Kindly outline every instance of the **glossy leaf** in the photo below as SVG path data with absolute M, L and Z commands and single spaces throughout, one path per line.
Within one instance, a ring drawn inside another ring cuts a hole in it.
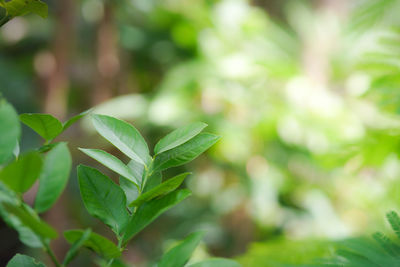
M 7 264 L 6 267 L 46 267 L 44 264 L 31 257 L 17 253 Z
M 21 129 L 19 121 L 18 116 L 14 108 L 4 99 L 0 99 L 0 166 L 12 157 L 14 149 L 20 137 Z
M 21 156 L 15 161 L 6 166 L 5 168 L 0 171 L 0 180 L 10 188 L 16 192 L 23 193 L 25 192 L 32 186 L 39 176 L 42 168 L 42 158 L 38 152 L 31 152 Z
M 202 232 L 197 232 L 190 235 L 177 245 L 172 248 L 167 252 L 163 256 L 159 262 L 157 267 L 183 267 L 190 258 L 192 254 L 201 241 L 203 234 Z
M 129 222 L 126 228 L 125 233 L 123 237 L 123 242 L 125 243 L 131 239 L 135 235 L 139 232 L 163 213 L 170 208 L 174 206 L 186 198 L 191 194 L 189 190 L 179 190 L 170 193 L 159 199 L 155 199 L 140 206 Z
M 221 258 L 212 258 L 204 261 L 203 261 L 188 265 L 188 267 L 240 267 L 241 265 L 237 262 L 233 260 Z
M 83 165 L 79 165 L 78 168 L 79 185 L 83 201 L 86 208 L 91 215 L 99 219 L 112 228 L 115 233 L 120 234 L 124 228 L 128 220 L 128 212 L 126 209 L 126 198 L 123 190 L 106 176 L 97 170 Z
M 219 136 L 207 133 L 201 133 L 196 136 L 187 142 L 179 146 L 167 151 L 157 155 L 154 161 L 154 171 L 161 171 L 167 169 L 171 167 L 179 166 L 191 161 L 201 154 L 218 141 Z
M 63 262 L 63 266 L 67 266 L 69 262 L 70 262 L 76 257 L 78 253 L 80 248 L 85 245 L 85 242 L 89 240 L 90 237 L 92 232 L 91 229 L 86 229 L 82 234 L 79 239 L 78 239 L 74 242 L 73 242 L 71 247 L 68 251 L 65 257 Z
M 51 115 L 49 114 L 30 113 L 20 114 L 20 120 L 25 124 L 31 128 L 42 137 L 47 141 L 52 140 L 62 132 L 62 125 L 60 121 Z
M 102 150 L 98 149 L 89 149 L 79 148 L 82 152 L 91 157 L 110 169 L 124 177 L 128 179 L 132 182 L 136 184 L 140 184 L 141 177 L 135 177 L 135 176 L 132 170 L 120 160 L 116 157 Z
M 84 242 L 84 246 L 92 250 L 101 256 L 108 259 L 120 257 L 121 252 L 118 248 L 113 242 L 106 238 L 96 233 L 92 232 L 89 238 Z M 64 232 L 64 236 L 67 241 L 72 244 L 78 241 L 84 235 L 84 231 L 80 230 L 69 230 Z
M 35 203 L 35 209 L 39 212 L 43 212 L 49 209 L 57 200 L 62 193 L 67 183 L 69 176 L 71 168 L 72 163 L 71 156 L 66 143 L 60 143 L 50 150 L 47 154 L 44 162 L 42 171 L 39 180 L 40 181 L 39 186 L 38 192 L 36 196 Z
M 63 127 L 62 131 L 65 131 L 67 129 L 76 122 L 83 117 L 89 113 L 90 113 L 91 109 L 84 111 L 79 114 L 72 117 L 70 119 L 63 123 Z
M 43 2 L 39 0 L 11 0 L 1 4 L 6 10 L 8 15 L 12 17 L 21 16 L 30 13 L 34 13 L 44 18 L 46 18 L 47 17 L 48 9 L 47 5 Z
M 93 115 L 93 122 L 94 126 L 99 134 L 103 136 L 107 140 L 130 158 L 142 164 L 146 165 L 149 160 L 149 151 L 147 145 L 145 141 L 136 128 L 135 128 L 130 124 L 121 120 L 111 117 L 103 115 Z
M 186 142 L 191 139 L 195 136 L 199 134 L 206 126 L 207 128 L 207 124 L 200 122 L 195 122 L 183 127 L 177 129 L 167 135 L 159 141 L 156 145 L 154 149 L 154 154 L 159 154 L 166 151 L 176 147 Z
M 129 205 L 132 206 L 139 206 L 142 204 L 159 196 L 164 195 L 178 188 L 184 180 L 190 173 L 183 173 L 172 178 L 144 193 L 138 198 Z

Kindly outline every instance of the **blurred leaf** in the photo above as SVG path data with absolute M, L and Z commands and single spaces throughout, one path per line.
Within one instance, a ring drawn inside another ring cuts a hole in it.
M 30 153 L 23 155 L 0 171 L 0 180 L 5 184 L 11 189 L 19 193 L 23 193 L 27 191 L 32 186 L 39 176 L 42 168 L 42 159 L 39 152 L 30 152 Z
M 188 172 L 186 173 L 180 174 L 155 187 L 148 191 L 143 194 L 129 205 L 130 206 L 139 206 L 145 202 L 162 195 L 164 195 L 172 191 L 173 191 L 179 187 L 189 173 Z
M 12 259 L 8 262 L 6 267 L 44 267 L 46 266 L 42 263 L 31 257 L 17 253 Z
M 146 165 L 149 159 L 149 151 L 147 145 L 145 141 L 138 131 L 131 125 L 121 120 L 111 117 L 103 115 L 93 115 L 93 122 L 94 126 L 99 134 L 101 135 L 122 152 L 132 159 L 144 165 Z
M 49 141 L 53 139 L 57 136 L 62 132 L 62 125 L 60 121 L 51 115 L 49 114 L 30 113 L 20 114 L 20 120 L 25 124 L 31 128 L 42 137 L 47 141 Z
M 78 165 L 78 171 L 79 185 L 83 201 L 86 208 L 91 215 L 99 219 L 112 228 L 115 233 L 120 234 L 127 223 L 129 215 L 126 209 L 126 198 L 123 190 L 106 176 L 97 170 L 83 165 Z
M 186 198 L 191 194 L 189 190 L 179 190 L 170 193 L 159 199 L 155 199 L 140 206 L 129 222 L 126 228 L 123 238 L 124 243 L 128 242 L 130 239 L 167 210 L 176 205 L 180 202 Z
M 91 229 L 86 229 L 88 230 L 85 230 L 79 239 L 72 243 L 72 245 L 68 251 L 65 257 L 63 262 L 63 266 L 67 266 L 69 262 L 70 262 L 76 257 L 78 253 L 80 248 L 85 245 L 85 241 L 86 243 L 90 237 L 92 232 Z
M 11 158 L 16 145 L 19 139 L 21 131 L 20 122 L 19 124 L 18 116 L 13 106 L 8 103 L 5 99 L 0 99 L 0 165 L 1 165 Z
M 72 162 L 70 153 L 66 143 L 59 143 L 47 153 L 39 180 L 40 181 L 39 186 L 35 201 L 35 209 L 40 213 L 45 211 L 49 209 L 57 200 L 62 193 L 68 181 L 69 176 L 71 168 Z
M 159 171 L 167 169 L 173 167 L 179 166 L 191 161 L 205 151 L 210 147 L 217 142 L 220 137 L 216 135 L 207 133 L 202 133 L 185 143 L 179 146 L 167 151 L 157 155 L 154 161 L 154 171 Z
M 199 244 L 203 236 L 203 232 L 197 232 L 193 233 L 187 237 L 181 242 L 177 245 L 172 248 L 164 254 L 158 264 L 158 267 L 183 267 L 190 258 L 192 254 L 196 248 Z
M 91 109 L 84 111 L 79 114 L 72 117 L 70 119 L 63 123 L 63 127 L 62 131 L 65 131 L 67 129 L 76 122 L 80 119 L 86 115 L 91 112 Z
M 8 15 L 13 16 L 11 17 L 21 16 L 30 13 L 34 13 L 44 18 L 46 18 L 48 13 L 48 9 L 47 4 L 39 0 L 10 0 L 0 5 L 4 6 L 7 11 Z
M 206 126 L 207 128 L 207 124 L 200 122 L 196 122 L 177 129 L 167 135 L 159 141 L 156 145 L 154 149 L 154 154 L 159 154 L 166 151 L 176 147 L 186 142 L 191 139 L 195 136 L 199 134 Z
M 120 257 L 121 253 L 117 246 L 113 242 L 102 236 L 98 234 L 92 232 L 89 238 L 84 242 L 84 246 L 92 250 L 99 255 L 103 257 L 108 259 Z M 81 239 L 84 234 L 84 230 L 69 230 L 64 232 L 64 237 L 71 245 Z
M 229 259 L 219 258 L 213 258 L 203 261 L 188 265 L 188 267 L 240 267 L 241 265 L 237 262 L 233 260 Z

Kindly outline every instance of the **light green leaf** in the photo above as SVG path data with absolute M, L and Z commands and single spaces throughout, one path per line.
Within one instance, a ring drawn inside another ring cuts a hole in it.
M 128 179 L 132 182 L 138 185 L 141 181 L 141 177 L 135 177 L 135 176 L 132 170 L 120 160 L 116 157 L 102 150 L 98 149 L 89 149 L 79 148 L 82 152 L 96 160 L 105 166 L 119 174 L 124 177 Z
M 18 142 L 20 136 L 21 130 L 20 124 L 18 118 L 18 116 L 14 108 L 4 99 L 0 99 L 0 166 L 12 157 L 15 146 Z
M 57 136 L 62 132 L 62 125 L 60 121 L 51 115 L 49 114 L 30 113 L 20 114 L 20 120 L 25 124 L 31 128 L 42 137 L 47 141 L 49 141 L 53 139 Z
M 124 228 L 128 220 L 129 215 L 126 209 L 126 198 L 123 190 L 106 176 L 97 170 L 83 165 L 79 165 L 78 168 L 79 185 L 83 201 L 86 208 L 91 215 L 98 218 L 103 221 L 106 225 L 110 226 L 115 233 L 120 234 Z
M 37 179 L 39 177 L 42 166 L 42 158 L 38 152 L 30 152 L 30 153 L 23 155 L 0 171 L 0 180 L 10 188 L 16 192 L 23 193 L 27 191 L 34 183 Z
M 195 136 L 199 134 L 206 126 L 207 128 L 207 124 L 200 122 L 195 122 L 183 127 L 177 129 L 167 135 L 160 140 L 156 145 L 154 149 L 154 154 L 159 154 L 166 151 L 176 147 L 186 142 L 191 139 Z
M 184 240 L 164 254 L 158 264 L 158 267 L 183 267 L 190 258 L 192 254 L 200 242 L 202 238 L 203 234 L 202 232 L 193 233 L 184 239 Z
M 154 188 L 160 184 L 161 184 L 162 180 L 162 176 L 161 172 L 153 172 L 148 178 L 147 176 L 147 180 L 144 186 L 143 193 L 147 192 Z
M 6 267 L 46 267 L 44 264 L 31 257 L 25 255 L 19 254 L 17 254 L 8 262 Z
M 164 195 L 174 190 L 179 187 L 184 180 L 190 173 L 184 173 L 176 176 L 159 185 L 148 191 L 143 194 L 129 205 L 130 206 L 139 206 L 142 204 L 159 196 Z
M 159 216 L 167 210 L 174 206 L 186 198 L 191 194 L 189 190 L 184 189 L 172 192 L 159 199 L 155 199 L 140 206 L 129 222 L 126 228 L 123 238 L 124 243 L 128 242 L 131 238 L 152 222 Z
M 145 141 L 136 128 L 135 128 L 130 124 L 121 120 L 111 117 L 103 115 L 93 115 L 93 122 L 94 126 L 99 134 L 101 135 L 116 147 L 130 158 L 144 165 L 146 165 L 149 160 L 149 151 L 147 145 Z
M 67 183 L 69 176 L 71 168 L 72 163 L 71 156 L 66 143 L 63 142 L 58 144 L 47 153 L 39 180 L 40 181 L 39 186 L 38 192 L 36 196 L 35 203 L 35 208 L 39 213 L 48 210 L 57 200 L 63 191 Z
M 171 167 L 179 166 L 191 161 L 201 154 L 218 141 L 219 136 L 207 133 L 201 133 L 196 136 L 187 142 L 181 145 L 170 150 L 164 152 L 160 154 L 156 155 L 154 162 L 154 171 L 161 171 L 167 169 Z
M 204 261 L 203 261 L 188 265 L 188 267 L 240 267 L 241 265 L 237 262 L 233 260 L 221 258 L 212 258 Z
M 81 237 L 74 242 L 72 242 L 72 245 L 68 251 L 65 257 L 63 262 L 63 266 L 67 266 L 77 255 L 79 251 L 80 248 L 85 245 L 85 243 L 90 237 L 92 232 L 91 229 L 87 229 L 82 233 Z
M 84 242 L 84 246 L 92 250 L 101 256 L 108 259 L 120 257 L 121 253 L 117 246 L 113 242 L 106 238 L 98 234 L 92 232 L 89 238 Z M 64 237 L 70 244 L 74 243 L 80 239 L 84 235 L 84 231 L 80 230 L 69 230 L 64 232 Z
M 79 114 L 72 117 L 70 119 L 63 123 L 63 128 L 62 130 L 63 132 L 76 122 L 80 119 L 86 115 L 91 112 L 91 109 L 84 111 Z
M 7 11 L 8 15 L 13 16 L 11 17 L 21 16 L 30 13 L 34 13 L 44 18 L 46 18 L 48 13 L 48 9 L 47 5 L 43 2 L 39 0 L 12 0 L 7 2 L 6 3 L 5 1 L 4 6 Z
M 121 176 L 119 178 L 119 184 L 123 191 L 124 191 L 127 201 L 127 203 L 131 203 L 133 201 L 138 197 L 139 193 L 139 191 L 136 185 L 129 180 Z M 131 210 L 132 212 L 132 208 L 127 207 Z
M 134 177 L 138 177 L 139 181 L 140 181 L 139 185 L 141 185 L 143 181 L 144 167 L 144 165 L 137 162 L 135 160 L 131 160 L 127 165 L 133 173 L 134 175 Z

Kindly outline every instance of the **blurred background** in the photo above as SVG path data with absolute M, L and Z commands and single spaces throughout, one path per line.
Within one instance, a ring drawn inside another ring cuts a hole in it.
M 207 232 L 203 245 L 194 254 L 199 258 L 209 255 L 237 258 L 244 266 L 272 266 L 282 260 L 300 263 L 331 252 L 325 240 L 336 240 L 370 233 L 384 227 L 384 214 L 390 210 L 399 210 L 400 86 L 400 0 L 371 0 L 357 1 L 335 0 L 219 0 L 47 0 L 50 18 L 44 19 L 33 15 L 14 19 L 0 29 L 0 91 L 20 112 L 47 112 L 62 120 L 92 107 L 94 113 L 108 114 L 131 122 L 138 128 L 152 147 L 166 133 L 189 122 L 202 121 L 209 124 L 208 131 L 221 135 L 222 139 L 204 155 L 185 167 L 167 172 L 163 177 L 170 177 L 179 171 L 188 170 L 194 172 L 184 185 L 193 191 L 193 196 L 155 221 L 131 243 L 123 260 L 138 266 L 144 266 L 158 258 L 165 249 L 194 230 L 203 229 Z M 75 171 L 73 170 L 68 188 L 55 208 L 45 214 L 45 219 L 59 230 L 89 227 L 111 237 L 105 226 L 90 217 L 84 209 L 78 190 Z M 85 118 L 59 138 L 68 141 L 75 164 L 82 163 L 97 167 L 112 178 L 118 178 L 78 151 L 76 147 L 101 148 L 122 157 L 94 132 L 89 119 Z M 18 243 L 16 233 L 2 225 L 0 255 L 3 264 L 15 253 L 28 250 Z M 39 146 L 42 140 L 29 129 L 24 127 L 21 150 Z M 62 256 L 69 246 L 61 239 L 54 243 L 55 251 Z M 75 261 L 75 266 L 90 266 L 88 252 Z M 42 251 L 30 250 L 31 255 Z

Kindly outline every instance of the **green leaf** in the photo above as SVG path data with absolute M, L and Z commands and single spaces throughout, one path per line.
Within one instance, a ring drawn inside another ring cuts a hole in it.
M 148 191 L 143 194 L 129 205 L 130 206 L 139 206 L 142 204 L 159 196 L 164 195 L 178 188 L 184 180 L 190 173 L 186 173 L 180 174 L 172 178 Z
M 179 146 L 167 151 L 160 154 L 156 155 L 154 162 L 154 171 L 161 171 L 167 169 L 171 167 L 179 166 L 191 161 L 201 154 L 218 141 L 219 136 L 207 133 L 201 133 L 196 136 L 187 142 Z
M 4 163 L 12 157 L 13 153 L 15 147 L 18 142 L 19 136 L 20 138 L 21 129 L 17 114 L 14 108 L 4 99 L 0 99 L 0 165 Z
M 30 13 L 34 13 L 44 18 L 46 18 L 48 13 L 48 9 L 47 5 L 43 2 L 39 0 L 12 0 L 4 3 L 4 7 L 6 8 L 8 15 L 9 15 L 13 17 L 20 16 Z
M 136 128 L 129 124 L 121 120 L 111 117 L 103 115 L 93 115 L 93 123 L 95 128 L 99 134 L 103 136 L 107 140 L 130 158 L 144 165 L 146 165 L 149 160 L 149 151 L 147 145 L 145 141 Z
M 48 210 L 57 200 L 63 191 L 67 183 L 69 176 L 71 168 L 72 163 L 71 156 L 66 143 L 62 142 L 64 143 L 60 143 L 49 151 L 46 156 L 41 174 L 39 180 L 40 181 L 39 186 L 38 192 L 36 196 L 35 203 L 35 208 L 39 213 Z
M 76 256 L 78 253 L 80 248 L 85 245 L 85 243 L 90 237 L 92 232 L 91 229 L 88 229 L 84 231 L 80 238 L 73 242 L 71 247 L 68 251 L 65 257 L 63 262 L 63 266 L 67 266 Z
M 200 122 L 195 122 L 183 127 L 177 129 L 172 132 L 160 140 L 156 145 L 154 149 L 154 154 L 159 154 L 166 151 L 176 147 L 186 142 L 191 139 L 195 136 L 199 134 L 206 126 L 207 128 L 207 124 Z
M 123 190 L 106 176 L 97 170 L 83 165 L 79 165 L 78 168 L 79 185 L 83 201 L 86 208 L 91 215 L 103 221 L 106 225 L 110 226 L 115 233 L 120 234 L 124 228 L 128 220 L 129 215 L 126 209 L 126 198 Z
M 133 173 L 135 177 L 138 177 L 140 182 L 139 184 L 141 185 L 142 183 L 144 171 L 144 165 L 137 162 L 133 160 L 131 160 L 127 165 Z
M 129 222 L 126 228 L 125 233 L 123 237 L 123 242 L 125 243 L 130 240 L 130 239 L 167 210 L 174 206 L 186 198 L 191 194 L 189 190 L 184 189 L 172 192 L 159 199 L 155 199 L 140 206 Z
M 6 166 L 5 168 L 0 171 L 0 180 L 5 184 L 11 189 L 19 193 L 23 193 L 27 191 L 34 183 L 37 179 L 39 177 L 42 165 L 42 158 L 38 152 L 31 152 L 21 156 L 15 161 Z
M 53 139 L 57 136 L 62 132 L 62 126 L 61 122 L 50 114 L 42 114 L 36 113 L 34 114 L 30 113 L 20 114 L 20 120 L 25 124 L 31 128 L 42 137 L 47 141 L 49 141 Z
M 8 262 L 6 267 L 46 267 L 44 264 L 31 257 L 24 255 L 18 253 Z
M 396 235 L 400 240 L 400 218 L 398 214 L 396 212 L 392 211 L 386 214 L 387 219 Z
M 79 148 L 82 152 L 91 157 L 110 169 L 124 177 L 128 179 L 132 182 L 138 185 L 141 181 L 141 177 L 135 177 L 135 176 L 132 170 L 120 160 L 116 157 L 102 150 L 98 149 L 89 149 Z
M 104 237 L 98 234 L 92 232 L 89 238 L 84 242 L 84 246 L 92 250 L 101 256 L 108 259 L 120 257 L 121 253 L 117 246 L 111 241 Z M 79 240 L 84 235 L 84 231 L 80 230 L 69 230 L 64 232 L 64 236 L 67 241 L 72 244 Z
M 158 267 L 183 267 L 190 258 L 193 252 L 200 242 L 202 238 L 203 234 L 202 232 L 193 233 L 184 239 L 184 240 L 164 254 L 159 262 Z
M 203 261 L 188 265 L 188 267 L 240 267 L 241 265 L 237 262 L 233 260 L 221 258 L 212 258 L 204 261 Z
M 129 180 L 121 176 L 119 178 L 119 184 L 125 194 L 127 203 L 131 203 L 132 202 L 138 197 L 139 193 L 139 191 L 136 185 Z M 127 207 L 131 210 L 129 211 L 132 211 L 132 208 Z
M 143 189 L 143 193 L 147 192 L 159 185 L 161 184 L 162 180 L 162 176 L 161 172 L 153 172 L 147 179 Z
M 64 122 L 62 131 L 64 132 L 67 129 L 76 122 L 80 119 L 86 115 L 91 112 L 91 109 L 84 111 L 79 114 L 72 117 L 68 120 L 65 122 Z

